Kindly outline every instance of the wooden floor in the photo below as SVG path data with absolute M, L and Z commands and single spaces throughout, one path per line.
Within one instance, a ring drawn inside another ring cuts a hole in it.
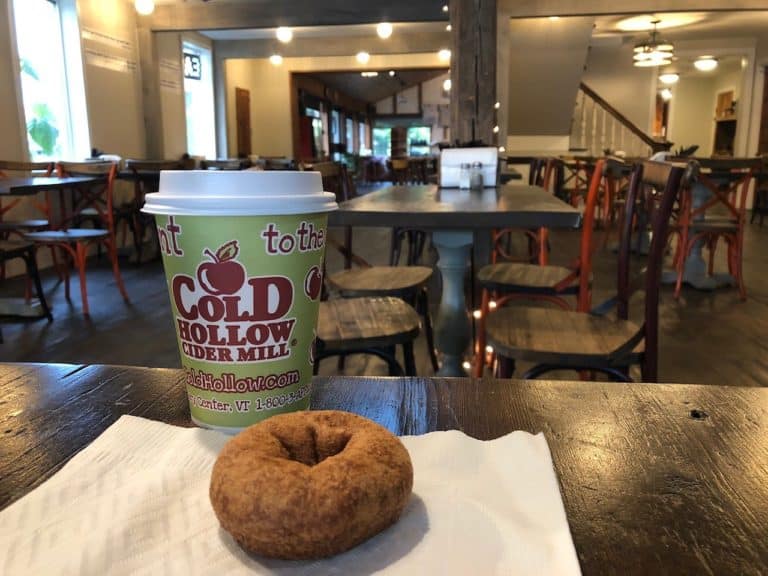
M 159 262 L 135 266 L 125 262 L 121 270 L 132 302 L 126 304 L 121 298 L 105 259 L 91 264 L 88 272 L 91 312 L 90 319 L 82 315 L 77 282 L 73 280 L 73 298 L 70 304 L 64 299 L 64 287 L 48 272 L 43 280 L 56 319 L 50 325 L 43 320 L 24 323 L 6 322 L 2 326 L 5 342 L 0 345 L 0 361 L 60 362 L 121 364 L 160 367 L 178 367 L 179 362 L 164 276 Z M 750 386 L 768 385 L 768 253 L 761 248 L 768 243 L 768 226 L 761 229 L 755 224 L 747 227 L 744 266 L 749 300 L 741 302 L 735 289 L 726 288 L 711 292 L 702 292 L 686 287 L 680 300 L 674 301 L 670 286 L 662 290 L 661 318 L 660 381 Z M 381 229 L 355 229 L 355 251 L 374 264 L 386 264 L 390 233 Z M 608 250 L 599 250 L 595 260 L 595 303 L 614 286 L 615 255 Z M 556 231 L 552 235 L 552 263 L 568 263 L 575 255 L 579 233 Z M 352 374 L 384 374 L 384 364 L 377 359 L 360 358 L 347 363 L 346 372 Z M 416 344 L 417 368 L 422 375 L 432 374 L 423 338 Z M 0 287 L 3 294 L 20 292 L 21 284 L 11 279 Z M 328 256 L 329 271 L 341 269 L 341 259 L 332 251 Z M 335 360 L 326 360 L 321 367 L 321 374 L 333 374 L 337 368 Z M 439 282 L 436 278 L 432 287 L 432 303 L 438 302 Z

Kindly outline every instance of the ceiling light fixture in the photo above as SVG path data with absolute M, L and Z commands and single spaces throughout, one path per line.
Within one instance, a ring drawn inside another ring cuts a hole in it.
M 286 27 L 279 27 L 276 31 L 276 36 L 279 41 L 283 43 L 287 43 L 291 41 L 293 37 L 293 33 L 291 29 Z
M 447 61 L 451 59 L 451 51 L 447 49 L 441 49 L 438 53 L 438 58 L 442 61 Z
M 451 90 L 452 84 L 452 82 L 450 78 L 444 80 L 442 86 L 443 90 L 447 92 Z
M 664 73 L 659 76 L 659 80 L 662 84 L 669 85 L 676 84 L 679 80 L 679 74 L 675 73 Z
M 670 64 L 672 60 L 674 47 L 671 43 L 661 39 L 658 35 L 657 26 L 660 20 L 653 20 L 653 28 L 648 39 L 635 45 L 633 58 L 635 67 L 650 67 L 666 65 Z
M 694 61 L 694 66 L 697 70 L 707 72 L 714 70 L 718 67 L 718 60 L 711 56 L 703 56 Z
M 557 21 L 561 18 L 558 16 L 550 16 L 547 18 L 551 21 Z
M 269 60 L 272 65 L 276 66 L 280 66 L 283 62 L 283 57 L 278 54 L 274 54 L 270 56 Z
M 396 73 L 395 72 L 394 70 L 390 70 L 389 72 L 389 76 L 392 77 L 394 77 Z
M 660 95 L 663 100 L 665 101 L 669 101 L 672 97 L 672 93 L 671 89 L 667 88 L 665 88 L 660 91 Z
M 361 72 L 361 76 L 364 77 L 368 78 L 371 77 L 376 77 L 378 76 L 378 72 L 376 71 L 363 71 L 365 72 Z
M 391 23 L 383 22 L 378 24 L 376 29 L 377 31 L 377 35 L 382 39 L 387 39 L 391 36 L 393 31 L 393 27 Z
M 370 59 L 370 55 L 368 52 L 362 51 L 356 54 L 356 61 L 362 64 L 366 64 L 368 63 Z
M 452 26 L 451 24 L 447 24 L 446 27 L 446 31 L 451 32 L 452 30 Z
M 155 5 L 154 0 L 135 0 L 135 8 L 138 13 L 145 16 L 150 14 L 154 11 Z

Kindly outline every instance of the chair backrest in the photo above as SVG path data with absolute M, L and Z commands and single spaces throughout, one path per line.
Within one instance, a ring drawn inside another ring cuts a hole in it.
M 52 173 L 55 166 L 53 162 L 30 162 L 8 161 L 0 160 L 0 177 L 7 177 L 9 172 L 17 172 L 27 174 L 38 173 L 45 176 L 50 176 Z
M 114 162 L 59 162 L 56 166 L 56 170 L 59 177 L 74 176 L 87 176 L 96 177 L 100 179 L 89 186 L 77 186 L 80 193 L 77 198 L 73 198 L 71 214 L 65 217 L 64 222 L 57 223 L 55 227 L 64 227 L 78 215 L 84 208 L 92 208 L 97 211 L 101 219 L 113 234 L 114 231 L 113 194 L 118 165 Z
M 183 160 L 140 160 L 128 159 L 125 162 L 125 167 L 135 173 L 144 172 L 159 172 L 163 170 L 185 170 L 185 164 Z
M 342 202 L 351 198 L 348 188 L 348 183 L 347 172 L 344 164 L 337 162 L 321 162 L 310 165 L 307 165 L 306 169 L 319 172 L 321 176 L 324 190 L 335 194 L 337 202 Z
M 617 281 L 617 317 L 627 320 L 629 312 L 629 302 L 633 293 L 644 288 L 645 296 L 644 320 L 636 335 L 622 347 L 620 354 L 627 354 L 640 342 L 645 340 L 645 358 L 643 366 L 643 381 L 655 381 L 657 376 L 658 326 L 658 314 L 659 292 L 663 260 L 672 209 L 683 187 L 687 185 L 693 173 L 693 168 L 653 161 L 643 161 L 635 165 L 627 194 L 618 254 Z M 652 205 L 651 226 L 652 239 L 644 270 L 632 277 L 630 256 L 636 211 L 642 205 L 647 211 Z
M 690 201 L 686 202 L 684 208 L 688 210 L 690 218 L 701 215 L 713 208 L 725 208 L 733 219 L 744 219 L 746 214 L 746 206 L 749 189 L 752 181 L 761 170 L 763 162 L 761 158 L 720 159 L 710 158 L 694 158 L 689 160 L 696 163 L 698 173 L 694 179 L 708 187 L 712 192 L 712 197 L 702 205 L 694 207 Z

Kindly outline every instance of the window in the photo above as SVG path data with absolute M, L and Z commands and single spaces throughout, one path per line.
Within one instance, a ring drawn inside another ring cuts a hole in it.
M 371 153 L 369 146 L 368 138 L 368 134 L 367 121 L 360 121 L 358 127 L 359 151 L 360 155 L 370 155 Z
M 187 152 L 192 156 L 197 156 L 212 159 L 216 157 L 215 124 L 212 66 L 211 52 L 208 48 L 187 42 L 183 42 L 185 107 L 186 113 L 187 141 Z
M 424 156 L 429 155 L 430 150 L 431 132 L 431 128 L 427 126 L 413 126 L 408 128 L 407 133 L 407 138 L 408 154 L 411 156 Z
M 347 117 L 345 121 L 345 126 L 346 128 L 345 132 L 346 152 L 349 154 L 355 154 L 355 146 L 354 137 L 355 139 L 354 121 L 352 117 Z
M 89 155 L 89 143 L 81 60 L 79 33 L 77 29 L 74 2 L 67 6 L 68 14 L 60 14 L 57 3 L 47 0 L 13 0 L 13 16 L 20 73 L 20 81 L 29 154 L 32 160 L 79 159 Z M 70 53 L 67 59 L 65 52 L 65 40 Z
M 373 129 L 373 156 L 382 156 L 387 157 L 391 156 L 391 128 L 381 128 L 377 127 Z

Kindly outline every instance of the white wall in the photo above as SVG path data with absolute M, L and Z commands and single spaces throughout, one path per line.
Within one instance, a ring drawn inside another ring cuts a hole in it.
M 605 100 L 645 132 L 650 134 L 652 130 L 655 106 L 656 70 L 651 68 L 640 68 L 632 66 L 633 45 L 612 42 L 607 44 L 596 43 L 590 48 L 586 63 L 586 69 L 583 75 L 583 82 L 593 89 Z
M 118 154 L 124 157 L 144 157 L 145 148 L 144 119 L 137 45 L 136 13 L 132 3 L 125 0 L 77 0 L 81 36 L 91 31 L 126 43 L 124 50 L 112 43 L 90 39 L 83 39 L 85 85 L 91 141 L 91 146 L 109 153 Z M 118 57 L 129 63 L 128 69 L 117 70 L 109 67 L 109 62 L 119 64 Z M 107 59 L 97 56 L 99 52 L 107 54 Z
M 712 147 L 714 124 L 714 82 L 712 77 L 704 76 L 683 76 L 673 88 L 673 96 L 670 106 L 669 122 L 667 139 L 674 143 L 673 150 L 698 144 L 697 156 L 709 156 L 712 151 Z
M 417 54 L 372 55 L 368 64 L 364 66 L 358 63 L 354 56 L 284 58 L 282 66 L 273 66 L 268 59 L 261 58 L 247 59 L 225 59 L 227 147 L 230 152 L 236 150 L 235 87 L 250 89 L 252 154 L 271 156 L 293 156 L 293 138 L 291 109 L 290 78 L 291 72 L 327 71 L 432 67 L 444 66 L 435 53 Z

